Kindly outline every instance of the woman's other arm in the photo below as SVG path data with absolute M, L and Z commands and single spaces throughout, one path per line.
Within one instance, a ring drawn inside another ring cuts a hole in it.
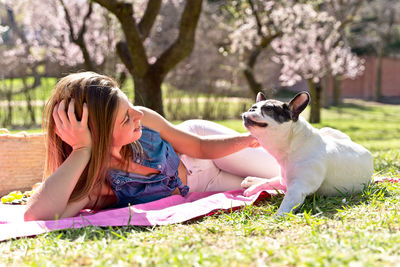
M 160 132 L 161 137 L 172 145 L 177 152 L 196 158 L 213 159 L 223 157 L 249 147 L 255 147 L 259 146 L 257 140 L 248 133 L 232 135 L 219 135 L 201 136 L 190 133 L 180 129 L 169 122 L 167 120 L 157 113 L 147 108 L 142 107 L 138 108 L 144 113 L 142 120 L 143 125 L 144 125 Z
M 68 203 L 71 194 L 80 176 L 84 170 L 91 157 L 91 137 L 90 132 L 87 126 L 88 112 L 85 104 L 83 108 L 82 120 L 77 122 L 74 112 L 74 101 L 71 99 L 68 110 L 68 117 L 65 111 L 65 100 L 56 106 L 53 111 L 53 117 L 57 128 L 56 133 L 62 140 L 70 145 L 74 149 L 68 157 L 53 174 L 44 181 L 40 187 L 35 190 L 35 192 L 27 204 L 26 210 L 24 216 L 24 220 L 43 220 L 54 219 L 73 215 L 77 213 L 88 204 L 89 198 L 87 197 L 79 201 Z

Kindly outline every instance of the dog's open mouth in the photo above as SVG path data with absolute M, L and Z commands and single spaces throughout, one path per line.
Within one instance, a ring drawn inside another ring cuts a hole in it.
M 269 125 L 266 123 L 257 122 L 253 120 L 246 116 L 244 116 L 243 119 L 244 119 L 244 123 L 246 127 L 249 126 L 268 127 L 267 126 Z

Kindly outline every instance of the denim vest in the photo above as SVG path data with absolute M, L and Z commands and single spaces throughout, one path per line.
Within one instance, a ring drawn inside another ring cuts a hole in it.
M 141 165 L 159 170 L 160 173 L 147 176 L 122 171 L 113 169 L 109 170 L 109 176 L 111 187 L 117 198 L 117 204 L 113 207 L 125 207 L 129 205 L 144 203 L 160 199 L 171 195 L 177 187 L 183 197 L 189 192 L 189 187 L 184 185 L 178 175 L 178 170 L 180 159 L 170 144 L 166 141 L 162 139 L 159 133 L 149 128 L 142 126 L 142 134 L 139 141 L 144 151 L 144 158 L 134 157 L 136 163 Z

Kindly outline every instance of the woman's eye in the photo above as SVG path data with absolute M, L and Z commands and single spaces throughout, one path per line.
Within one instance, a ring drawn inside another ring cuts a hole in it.
M 128 123 L 130 119 L 130 116 L 128 114 L 126 121 L 125 119 L 125 123 Z

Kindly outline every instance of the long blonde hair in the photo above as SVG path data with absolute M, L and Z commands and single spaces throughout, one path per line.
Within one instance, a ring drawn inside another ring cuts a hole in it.
M 45 107 L 43 115 L 43 128 L 46 133 L 46 154 L 45 177 L 50 176 L 66 159 L 72 151 L 73 148 L 59 138 L 55 131 L 55 124 L 52 114 L 55 105 L 66 99 L 66 110 L 71 99 L 75 99 L 75 114 L 78 120 L 81 120 L 83 108 L 83 103 L 87 103 L 88 113 L 88 126 L 91 133 L 92 143 L 91 157 L 86 167 L 80 177 L 68 201 L 72 202 L 91 195 L 90 194 L 94 188 L 101 190 L 101 185 L 107 182 L 107 170 L 109 166 L 111 153 L 113 130 L 117 109 L 119 104 L 118 85 L 112 78 L 92 72 L 83 72 L 81 73 L 71 74 L 59 80 L 54 89 L 52 94 Z M 122 148 L 121 153 L 125 159 L 132 156 L 130 144 Z

